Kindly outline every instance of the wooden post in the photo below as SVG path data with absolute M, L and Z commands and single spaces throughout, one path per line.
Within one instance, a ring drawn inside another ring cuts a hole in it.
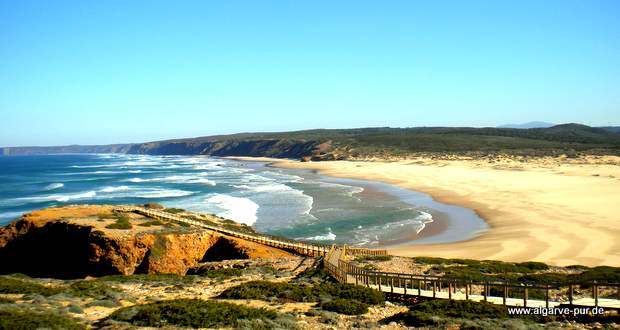
M 524 289 L 524 305 L 522 306 L 527 307 L 528 294 L 528 290 L 527 285 Z
M 506 305 L 506 301 L 507 297 L 508 288 L 506 284 L 504 284 L 503 291 L 503 305 Z
M 547 308 L 549 308 L 549 285 L 546 285 L 545 302 L 546 309 Z
M 469 295 L 470 287 L 469 283 L 465 283 L 465 292 L 466 300 L 469 300 Z
M 452 300 L 452 283 L 450 282 L 449 281 L 448 286 L 449 300 Z
M 433 298 L 437 297 L 436 296 L 436 283 L 437 285 L 436 281 L 432 281 L 432 288 Z
M 573 284 L 569 284 L 569 293 L 568 291 L 569 299 L 569 305 L 573 306 L 573 292 L 574 294 Z
M 421 282 L 423 281 L 419 280 L 418 281 L 418 296 L 421 296 Z
M 394 278 L 392 277 L 390 277 L 390 290 L 392 294 L 394 291 Z
M 379 275 L 378 274 L 375 278 L 376 280 L 378 275 L 378 287 L 379 291 L 383 291 L 381 289 L 381 276 Z
M 598 307 L 598 284 L 597 286 L 596 281 L 594 281 L 594 285 L 593 290 L 595 291 L 593 291 L 595 303 L 595 307 Z
M 487 299 L 487 282 L 484 282 L 483 287 L 483 294 L 484 300 L 486 303 Z
M 404 295 L 407 295 L 407 280 L 405 277 L 404 282 Z

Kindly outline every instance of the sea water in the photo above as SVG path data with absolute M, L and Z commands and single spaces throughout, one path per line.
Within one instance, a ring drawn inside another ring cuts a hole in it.
M 47 207 L 74 204 L 139 204 L 157 202 L 166 206 L 213 214 L 252 226 L 258 231 L 302 240 L 326 243 L 343 243 L 360 246 L 378 246 L 411 239 L 433 221 L 433 214 L 437 212 L 452 212 L 449 207 L 433 201 L 427 196 L 383 184 L 364 181 L 339 179 L 319 175 L 310 171 L 278 169 L 256 162 L 245 162 L 202 156 L 163 156 L 108 154 L 73 154 L 67 155 L 23 156 L 0 157 L 0 225 L 5 225 L 26 212 Z M 470 238 L 478 232 L 469 229 L 442 240 L 451 241 Z M 461 216 L 476 218 L 475 214 L 461 211 Z M 477 231 L 484 229 L 484 222 L 480 219 Z

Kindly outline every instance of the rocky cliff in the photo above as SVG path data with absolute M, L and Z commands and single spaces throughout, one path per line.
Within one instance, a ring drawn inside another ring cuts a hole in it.
M 185 274 L 190 268 L 198 266 L 202 262 L 232 259 L 247 259 L 269 257 L 289 257 L 289 253 L 266 246 L 229 237 L 210 231 L 163 223 L 135 214 L 119 214 L 110 206 L 70 206 L 61 208 L 51 208 L 29 213 L 0 230 L 0 273 L 23 273 L 35 277 L 77 278 L 115 274 L 153 273 L 174 274 Z M 121 229 L 114 229 L 119 221 L 129 223 Z

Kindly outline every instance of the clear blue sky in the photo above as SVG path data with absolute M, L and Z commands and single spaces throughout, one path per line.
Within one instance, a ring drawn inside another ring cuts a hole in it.
M 577 0 L 453 1 L 223 1 L 0 1 L 0 146 L 82 144 L 134 142 L 247 131 L 281 131 L 314 128 L 336 128 L 378 126 L 485 126 L 541 120 L 557 123 L 578 122 L 593 125 L 620 125 L 620 1 Z

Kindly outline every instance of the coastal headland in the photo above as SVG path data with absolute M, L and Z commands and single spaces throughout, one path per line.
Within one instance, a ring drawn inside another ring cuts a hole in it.
M 576 159 L 561 157 L 522 158 L 497 156 L 484 158 L 452 157 L 422 157 L 407 159 L 369 159 L 362 161 L 334 161 L 306 162 L 258 157 L 234 157 L 240 160 L 265 161 L 276 167 L 316 170 L 325 175 L 385 182 L 405 188 L 427 193 L 440 202 L 463 206 L 474 210 L 490 225 L 490 229 L 479 236 L 467 241 L 444 244 L 416 244 L 414 237 L 411 242 L 391 248 L 390 253 L 402 256 L 430 256 L 452 258 L 490 259 L 508 261 L 538 261 L 558 265 L 620 265 L 620 218 L 617 214 L 620 197 L 620 158 L 613 156 L 587 156 Z

